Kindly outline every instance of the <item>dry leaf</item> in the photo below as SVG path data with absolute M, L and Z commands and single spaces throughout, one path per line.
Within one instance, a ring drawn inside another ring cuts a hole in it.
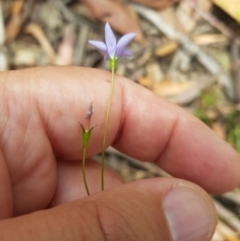
M 218 220 L 218 224 L 216 228 L 217 231 L 223 236 L 225 241 L 240 241 L 238 237 L 238 234 L 228 226 L 224 223 L 222 221 Z
M 155 63 L 148 63 L 146 67 L 146 76 L 142 77 L 138 77 L 138 83 L 144 87 L 149 89 L 152 90 L 153 90 L 154 86 L 156 85 L 163 79 L 164 75 L 159 64 Z
M 75 2 L 68 8 L 75 14 L 80 15 L 88 19 L 89 19 L 94 22 L 95 21 L 96 23 L 96 18 L 93 17 L 91 12 L 89 8 L 85 5 L 79 2 Z
M 196 27 L 198 21 L 201 17 L 197 12 L 193 10 L 192 6 L 190 5 L 188 1 L 185 0 L 180 2 L 178 7 L 176 10 L 177 19 L 182 26 L 185 31 L 189 33 L 190 32 Z M 212 6 L 212 2 L 209 0 L 200 0 L 194 1 L 190 0 L 195 6 L 197 9 L 201 9 L 201 11 L 209 12 Z
M 39 52 L 37 53 L 34 51 L 33 50 L 32 45 L 29 49 L 29 45 L 28 48 L 25 48 L 16 50 L 14 58 L 13 57 L 13 62 L 15 66 L 35 66 L 37 62 Z
M 178 48 L 178 42 L 174 41 L 170 41 L 160 46 L 155 52 L 155 54 L 159 57 L 163 57 L 172 53 Z
M 136 34 L 135 40 L 139 42 L 143 42 L 143 35 L 137 19 L 137 15 L 133 16 L 133 12 L 119 1 L 107 0 L 95 1 L 97 0 L 80 0 L 88 7 L 95 18 L 99 19 L 104 22 L 109 22 L 109 23 L 113 29 L 122 34 L 125 34 L 131 32 L 137 33 Z
M 171 5 L 179 1 L 180 0 L 131 0 L 134 2 L 147 6 L 158 9 L 162 9 L 166 8 Z
M 177 95 L 172 97 L 168 98 L 171 102 L 181 105 L 188 104 L 200 95 L 201 91 L 214 83 L 214 78 L 207 76 L 200 76 L 199 79 L 191 81 L 188 81 L 189 85 L 190 86 L 186 87 L 186 90 L 184 90 Z
M 226 12 L 232 17 L 239 22 L 240 22 L 240 0 L 213 0 L 214 4 L 215 4 Z
M 217 119 L 217 118 L 219 115 L 218 111 L 217 111 L 214 109 L 208 109 L 210 110 L 206 110 L 205 113 L 208 119 L 212 120 L 212 121 Z
M 151 79 L 147 77 L 139 77 L 137 81 L 138 81 L 138 83 L 144 87 L 149 89 L 152 90 L 153 83 Z
M 223 124 L 222 126 L 219 122 L 215 122 L 213 123 L 212 124 L 212 128 L 215 133 L 222 139 L 226 139 L 226 129 L 225 131 Z
M 22 10 L 24 2 L 24 0 L 18 0 L 14 1 L 12 6 L 11 13 L 11 17 L 6 27 L 6 38 L 9 42 L 10 41 L 14 40 L 20 31 L 21 30 L 21 26 L 23 21 L 22 16 Z
M 161 81 L 164 77 L 164 74 L 161 68 L 160 64 L 156 63 L 158 62 L 155 62 L 147 64 L 146 69 L 146 74 L 148 78 L 152 80 L 153 84 L 154 83 Z
M 44 50 L 48 56 L 49 61 L 51 64 L 55 64 L 55 61 L 56 57 L 55 52 L 52 46 L 47 38 L 44 33 L 42 29 L 39 25 L 33 23 L 28 25 L 25 28 L 25 32 L 30 34 L 34 36 L 38 41 L 41 45 Z
M 166 81 L 162 81 L 155 85 L 153 89 L 153 92 L 163 97 L 173 97 L 179 95 L 184 92 L 188 89 L 189 89 L 192 84 L 192 82 L 191 81 L 185 82 L 184 83 L 180 82 Z
M 222 43 L 226 42 L 227 44 L 227 39 L 224 35 L 220 34 L 201 34 L 203 35 L 193 36 L 193 40 L 196 44 L 201 45 L 206 45 L 218 43 Z
M 175 7 L 171 6 L 173 7 L 169 7 L 163 10 L 159 11 L 160 15 L 163 20 L 164 21 L 173 27 L 175 30 L 185 34 L 187 32 L 184 29 L 184 28 L 186 25 L 185 23 L 183 28 L 183 26 L 179 20 L 177 16 L 177 12 Z
M 182 1 L 179 5 L 177 9 L 176 10 L 176 18 L 178 19 L 179 25 L 180 23 L 185 32 L 189 33 L 190 32 L 196 27 L 197 21 L 199 17 L 197 14 L 193 14 L 193 11 L 190 5 L 184 1 Z
M 214 234 L 211 240 L 212 241 L 224 241 L 224 239 L 222 235 L 217 231 L 219 230 L 215 230 Z

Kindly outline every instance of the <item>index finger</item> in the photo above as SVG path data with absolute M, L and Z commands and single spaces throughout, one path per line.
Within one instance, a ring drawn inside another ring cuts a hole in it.
M 240 166 L 240 160 L 238 154 L 222 140 L 213 134 L 211 130 L 195 118 L 180 108 L 160 98 L 149 91 L 122 77 L 116 77 L 116 82 L 110 116 L 109 127 L 107 138 L 107 146 L 112 143 L 114 147 L 127 154 L 142 161 L 150 161 L 155 162 L 172 175 L 192 181 L 200 185 L 208 191 L 216 193 L 231 189 L 239 184 L 240 180 L 239 170 Z M 13 92 L 14 98 L 24 98 L 20 104 L 23 111 L 22 120 L 30 121 L 26 116 L 31 116 L 31 111 L 28 107 L 30 102 L 37 106 L 38 113 L 43 125 L 38 128 L 45 128 L 45 133 L 50 142 L 55 155 L 65 160 L 78 159 L 81 155 L 81 130 L 78 122 L 83 121 L 90 102 L 94 101 L 94 113 L 91 124 L 99 126 L 93 132 L 88 149 L 88 157 L 101 151 L 104 121 L 110 85 L 110 73 L 105 71 L 74 67 L 45 67 L 14 72 L 8 75 L 7 82 Z M 24 144 L 29 145 L 28 140 Z M 31 140 L 31 133 L 28 138 Z

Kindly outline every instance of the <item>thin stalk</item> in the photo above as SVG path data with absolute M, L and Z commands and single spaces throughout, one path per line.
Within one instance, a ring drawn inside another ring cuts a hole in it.
M 109 117 L 110 109 L 112 101 L 114 86 L 114 73 L 115 67 L 112 67 L 111 70 L 112 75 L 111 76 L 111 88 L 108 103 L 106 115 L 105 120 L 104 134 L 103 139 L 102 151 L 101 160 L 101 186 L 102 192 L 104 189 L 104 168 L 105 156 L 106 140 L 108 125 L 109 121 Z
M 83 150 L 82 165 L 82 172 L 84 183 L 85 188 L 88 195 L 89 196 L 90 194 L 87 183 L 86 178 L 85 168 L 86 156 L 86 151 L 87 147 L 85 146 L 83 146 Z

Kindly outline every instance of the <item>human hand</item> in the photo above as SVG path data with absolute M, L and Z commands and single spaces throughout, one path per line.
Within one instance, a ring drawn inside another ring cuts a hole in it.
M 149 91 L 121 77 L 116 77 L 116 82 L 110 118 L 107 145 L 111 144 L 119 150 L 139 160 L 155 162 L 172 175 L 182 179 L 170 178 L 159 178 L 140 181 L 124 185 L 115 173 L 107 169 L 105 173 L 106 191 L 97 193 L 100 189 L 100 166 L 89 158 L 87 162 L 87 176 L 90 192 L 95 194 L 87 197 L 82 180 L 79 159 L 81 155 L 81 128 L 78 122 L 83 120 L 90 102 L 94 100 L 94 113 L 91 124 L 99 126 L 93 131 L 86 156 L 90 157 L 101 151 L 105 111 L 110 83 L 107 81 L 111 76 L 105 71 L 74 67 L 44 67 L 24 70 L 1 73 L 0 92 L 0 130 L 1 134 L 0 145 L 0 219 L 0 240 L 32 240 L 36 241 L 45 240 L 70 240 L 126 240 L 199 241 L 210 240 L 216 224 L 216 214 L 211 200 L 202 188 L 211 193 L 221 193 L 236 187 L 240 182 L 240 159 L 237 153 L 223 141 L 214 135 L 208 127 L 178 107 L 156 96 Z

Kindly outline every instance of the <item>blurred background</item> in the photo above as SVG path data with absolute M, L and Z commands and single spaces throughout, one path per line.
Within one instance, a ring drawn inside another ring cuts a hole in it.
M 0 0 L 0 71 L 13 70 L 46 65 L 74 65 L 98 68 L 109 69 L 109 65 L 98 51 L 88 44 L 87 40 L 104 40 L 104 23 L 108 21 L 118 37 L 130 32 L 134 32 L 138 35 L 129 47 L 134 55 L 130 58 L 119 59 L 116 71 L 118 75 L 123 75 L 160 96 L 182 107 L 200 119 L 207 125 L 221 138 L 225 140 L 240 153 L 240 0 L 111 0 Z M 240 187 L 224 195 L 212 196 L 219 216 L 219 223 L 212 241 L 240 241 Z M 141 163 L 121 153 L 110 147 L 107 151 L 107 164 L 118 172 L 128 182 L 144 178 L 170 176 L 152 163 Z

